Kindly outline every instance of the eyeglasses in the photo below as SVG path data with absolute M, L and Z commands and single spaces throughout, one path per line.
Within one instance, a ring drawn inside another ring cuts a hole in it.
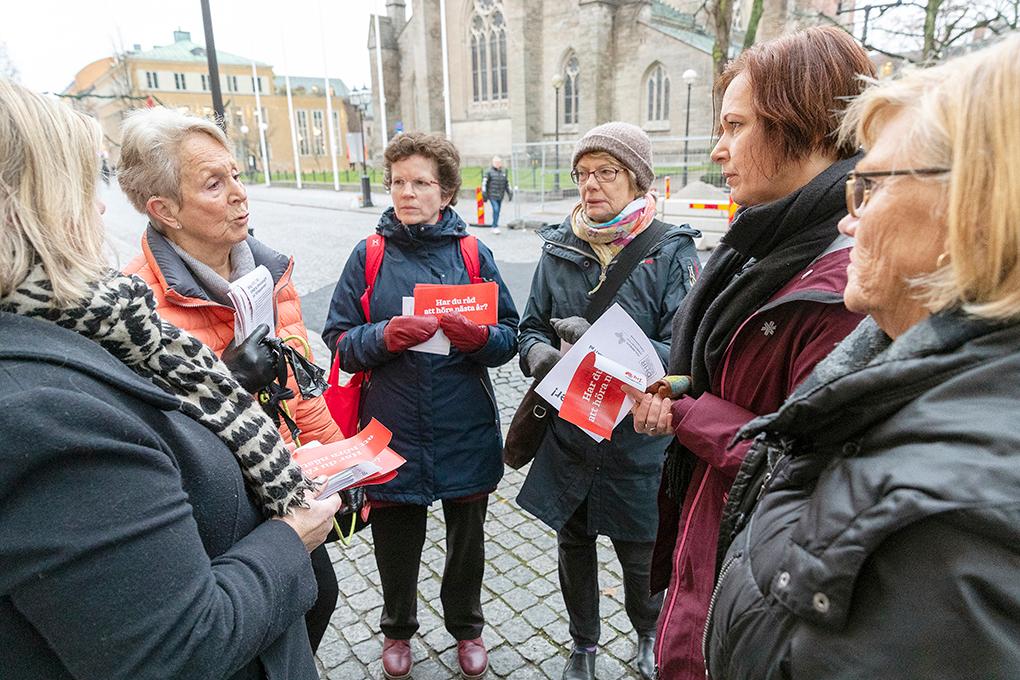
M 432 185 L 439 187 L 440 185 L 438 181 L 420 178 L 412 180 L 398 179 L 391 180 L 387 188 L 390 193 L 401 193 L 409 184 L 415 193 L 421 193 L 427 191 Z
M 571 171 L 570 176 L 573 182 L 579 186 L 587 182 L 588 178 L 593 175 L 599 184 L 614 182 L 619 173 L 624 170 L 621 168 L 608 166 L 601 168 L 592 172 L 584 171 L 575 169 Z
M 854 217 L 859 217 L 862 210 L 869 200 L 876 184 L 875 179 L 896 176 L 930 176 L 949 173 L 950 169 L 938 168 L 925 168 L 923 169 L 914 169 L 864 172 L 849 171 L 846 183 L 846 203 L 849 214 Z

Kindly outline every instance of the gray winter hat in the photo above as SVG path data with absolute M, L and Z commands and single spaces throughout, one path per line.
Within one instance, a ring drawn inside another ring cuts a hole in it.
M 629 123 L 618 121 L 614 121 L 597 126 L 586 133 L 576 144 L 572 160 L 571 167 L 575 167 L 580 158 L 587 153 L 601 151 L 611 154 L 635 174 L 639 191 L 647 191 L 654 179 L 651 144 L 649 137 L 641 128 Z

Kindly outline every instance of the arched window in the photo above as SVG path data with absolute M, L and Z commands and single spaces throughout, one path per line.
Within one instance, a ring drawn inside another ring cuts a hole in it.
M 579 63 L 576 55 L 572 54 L 564 62 L 563 77 L 563 124 L 568 125 L 576 125 L 578 121 L 579 97 L 578 85 Z
M 473 102 L 502 101 L 508 99 L 506 27 L 502 0 L 474 0 L 474 8 L 469 24 L 470 35 L 469 42 L 471 53 Z
M 648 73 L 646 84 L 646 97 L 647 101 L 646 116 L 646 121 L 668 121 L 670 108 L 670 78 L 661 64 L 656 64 Z

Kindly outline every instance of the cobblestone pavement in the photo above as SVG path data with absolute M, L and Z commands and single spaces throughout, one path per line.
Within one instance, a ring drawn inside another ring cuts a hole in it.
M 556 542 L 554 532 L 517 506 L 514 500 L 526 475 L 510 468 L 490 501 L 486 530 L 486 568 L 482 597 L 486 626 L 482 636 L 490 652 L 490 677 L 524 680 L 560 677 L 571 642 L 557 575 Z M 329 547 L 341 590 L 338 605 L 317 657 L 323 678 L 330 680 L 357 680 L 382 677 L 380 657 L 383 636 L 378 632 L 382 595 L 368 530 L 357 534 L 347 548 L 334 544 Z M 415 680 L 434 680 L 459 677 L 455 641 L 444 628 L 439 596 L 444 559 L 444 527 L 440 504 L 431 509 L 419 580 L 419 632 L 412 641 Z M 600 568 L 602 639 L 597 661 L 597 675 L 604 680 L 639 677 L 632 667 L 636 637 L 624 610 L 621 571 L 608 539 L 598 540 Z M 514 361 L 491 372 L 505 430 L 528 383 Z

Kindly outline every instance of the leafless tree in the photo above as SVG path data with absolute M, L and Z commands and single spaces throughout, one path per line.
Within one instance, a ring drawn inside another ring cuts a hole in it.
M 0 77 L 5 77 L 15 81 L 19 81 L 19 71 L 11 59 L 8 52 L 6 42 L 0 41 Z

